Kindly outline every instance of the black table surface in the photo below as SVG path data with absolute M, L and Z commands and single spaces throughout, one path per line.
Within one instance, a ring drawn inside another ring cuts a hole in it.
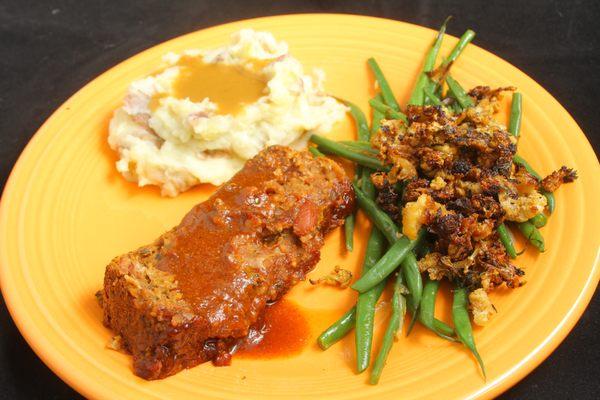
M 3 188 L 11 169 L 25 145 L 45 119 L 73 93 L 106 69 L 153 45 L 188 32 L 231 21 L 268 15 L 314 12 L 363 14 L 400 20 L 436 28 L 448 14 L 456 17 L 447 31 L 458 36 L 468 26 L 478 33 L 476 43 L 520 68 L 547 89 L 570 112 L 586 134 L 597 153 L 600 148 L 600 66 L 600 3 L 596 0 L 566 1 L 419 1 L 340 1 L 322 0 L 306 1 L 280 0 L 256 1 L 252 0 L 186 1 L 151 0 L 145 1 L 69 1 L 51 0 L 45 1 L 1 0 L 0 5 L 0 184 Z M 600 299 L 596 296 L 574 329 L 553 354 L 526 378 L 502 395 L 506 399 L 541 398 L 600 399 Z M 2 302 L 0 308 L 0 399 L 67 399 L 81 397 L 57 377 L 39 360 L 21 336 Z

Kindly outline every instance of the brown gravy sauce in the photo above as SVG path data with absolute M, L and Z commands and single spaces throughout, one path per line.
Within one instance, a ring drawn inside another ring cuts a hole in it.
M 204 63 L 200 57 L 182 56 L 176 65 L 180 67 L 179 75 L 173 84 L 172 96 L 179 99 L 189 98 L 192 102 L 200 102 L 207 98 L 218 106 L 217 114 L 237 114 L 244 106 L 255 102 L 265 94 L 266 83 L 259 74 L 237 65 L 226 65 L 221 63 L 211 64 Z M 160 95 L 151 99 L 150 108 L 154 109 L 159 105 Z
M 245 342 L 239 345 L 234 358 L 273 358 L 289 356 L 300 353 L 309 341 L 310 331 L 308 322 L 298 307 L 293 302 L 289 301 L 284 298 L 266 308 L 263 321 L 257 328 L 251 328 L 249 335 Z

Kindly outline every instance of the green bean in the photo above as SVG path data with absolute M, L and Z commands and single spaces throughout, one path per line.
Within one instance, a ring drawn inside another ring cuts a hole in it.
M 369 58 L 367 62 L 373 73 L 381 91 L 381 94 L 385 103 L 395 111 L 399 111 L 400 108 L 386 79 L 381 69 L 377 63 L 374 58 Z
M 374 172 L 368 168 L 364 168 L 362 172 L 361 183 L 361 187 L 362 195 L 364 195 L 370 199 L 375 199 L 376 190 L 374 185 L 371 179 L 370 174 Z
M 398 331 L 401 331 L 406 309 L 406 301 L 402 293 L 403 288 L 402 283 L 402 274 L 398 272 L 397 277 L 394 285 L 394 289 L 392 297 L 392 313 L 386 329 L 380 350 L 374 363 L 370 378 L 370 384 L 377 384 L 379 380 L 388 355 L 390 351 Z
M 374 99 L 370 99 L 369 103 L 373 108 L 383 113 L 393 119 L 398 119 L 403 121 L 407 124 L 407 116 L 401 112 L 397 111 L 386 105 Z
M 530 221 L 536 228 L 540 228 L 546 225 L 547 223 L 547 216 L 542 213 L 538 213 L 538 214 L 531 218 Z
M 446 336 L 448 336 L 444 338 L 451 341 L 457 341 L 451 337 L 455 334 L 454 329 L 442 321 L 441 321 L 434 317 L 433 324 L 433 332 L 437 334 L 441 333 Z M 406 336 L 409 335 L 415 323 L 419 318 L 419 310 L 414 310 L 413 313 L 414 313 L 409 326 Z
M 345 244 L 346 249 L 350 252 L 353 251 L 353 241 L 355 221 L 355 217 L 354 213 L 352 213 L 345 218 L 344 226 Z
M 385 114 L 378 110 L 373 108 L 372 122 L 370 131 L 370 135 L 371 137 L 377 133 L 380 127 L 381 121 L 385 116 Z M 373 99 L 379 102 L 382 102 L 382 97 L 380 93 L 378 93 Z
M 356 306 L 355 345 L 356 349 L 357 367 L 358 372 L 362 372 L 369 367 L 372 346 L 375 310 L 375 306 L 385 287 L 385 280 L 366 292 L 359 294 Z M 367 247 L 363 264 L 363 274 L 367 273 L 377 262 L 383 254 L 385 245 L 385 238 L 377 228 L 373 227 L 367 243 Z
M 374 200 L 376 196 L 376 189 L 371 179 L 370 175 L 374 171 L 366 168 L 362 170 L 361 185 L 361 195 L 366 197 L 370 202 L 374 204 Z M 357 187 L 356 183 L 352 183 Z
M 547 200 L 547 205 L 548 211 L 551 215 L 554 212 L 555 208 L 555 198 L 553 193 L 551 192 L 543 191 L 542 189 L 541 193 L 545 196 Z
M 436 318 L 434 318 L 433 323 L 434 330 L 436 333 L 440 333 L 446 336 L 446 339 L 452 341 L 457 341 L 452 337 L 455 333 L 454 329 L 442 321 L 441 321 Z
M 363 141 L 369 141 L 369 127 L 365 115 L 359 107 L 352 103 L 345 100 L 341 100 L 350 108 L 350 112 L 354 120 L 357 127 L 357 136 L 358 140 Z
M 369 169 L 364 168 L 362 172 L 361 183 L 362 189 L 365 194 L 370 198 L 375 198 L 375 188 L 373 184 L 370 176 L 373 171 Z M 374 109 L 373 114 L 372 125 L 370 131 L 369 140 L 378 132 L 380 125 L 381 121 L 385 116 L 379 111 Z M 380 101 L 382 100 L 382 96 L 379 92 L 374 98 L 375 100 Z
M 509 133 L 516 137 L 520 135 L 521 122 L 522 114 L 522 96 L 519 92 L 515 92 L 512 97 L 511 110 L 508 129 Z
M 440 49 L 442 44 L 444 34 L 445 34 L 447 24 L 451 18 L 449 15 L 443 23 L 439 30 L 435 40 L 434 41 L 431 48 L 426 55 L 424 63 L 423 72 L 428 72 L 434 69 L 435 63 Z
M 389 168 L 383 165 L 381 161 L 375 157 L 360 153 L 327 138 L 317 135 L 312 135 L 309 140 L 318 145 L 320 151 L 331 154 L 334 154 L 352 161 L 358 164 L 377 170 L 389 170 Z
M 366 152 L 374 154 L 379 154 L 378 150 L 374 149 L 369 142 L 357 141 L 340 141 L 337 143 L 339 143 L 348 147 L 349 147 L 354 150 L 359 151 Z
M 352 285 L 353 289 L 361 293 L 368 291 L 379 283 L 385 280 L 400 264 L 408 252 L 412 249 L 411 242 L 407 237 L 403 237 L 394 243 L 375 265 L 358 280 Z
M 555 198 L 553 193 L 543 190 L 539 191 L 546 197 L 547 201 L 547 206 L 549 214 L 552 214 L 555 208 Z
M 521 222 L 517 224 L 519 229 L 526 239 L 537 248 L 540 252 L 544 252 L 545 250 L 544 238 L 536 227 L 529 221 L 524 221 L 526 222 Z
M 474 104 L 472 99 L 468 95 L 465 91 L 455 79 L 448 75 L 446 78 L 446 82 L 448 86 L 450 92 L 464 110 L 464 108 L 472 107 Z
M 356 127 L 358 140 L 363 141 L 367 141 L 367 149 L 371 151 L 371 147 L 368 141 L 370 137 L 368 124 L 365 115 L 359 107 L 349 101 L 343 100 L 344 103 L 350 108 L 350 112 L 354 120 Z M 353 251 L 353 241 L 355 221 L 355 214 L 350 214 L 345 220 L 344 228 L 346 249 L 349 251 Z M 355 142 L 346 142 L 344 144 L 357 150 L 367 150 L 364 146 L 362 146 Z M 360 166 L 357 166 L 355 174 L 355 179 L 359 178 L 361 174 L 361 170 Z M 376 150 L 372 149 L 376 154 Z
M 369 365 L 372 346 L 375 311 L 375 305 L 385 287 L 385 281 L 383 281 L 365 293 L 359 294 L 356 307 L 357 313 L 357 319 L 355 337 L 355 341 L 357 361 L 357 370 L 360 372 L 364 371 Z M 382 256 L 385 244 L 385 236 L 375 227 L 373 227 L 368 241 L 363 262 L 363 274 L 372 268 Z M 373 171 L 367 168 L 362 169 L 361 184 L 363 192 L 369 199 L 374 199 L 376 193 L 375 188 L 371 180 L 370 175 Z
M 520 135 L 522 112 L 522 95 L 517 92 L 513 94 L 511 107 L 511 111 L 508 129 L 509 133 L 517 137 Z M 542 177 L 528 164 L 526 160 L 516 154 L 512 160 L 517 164 L 521 165 L 532 175 L 541 181 Z M 555 198 L 553 193 L 543 190 L 539 191 L 547 198 L 547 207 L 550 214 L 552 214 L 555 208 Z
M 404 276 L 409 293 L 408 300 L 409 308 L 414 311 L 418 310 L 422 296 L 423 284 L 421 274 L 419 270 L 417 260 L 414 253 L 410 252 L 406 257 L 402 263 L 401 270 Z
M 400 230 L 389 216 L 389 215 L 379 208 L 372 199 L 369 198 L 357 185 L 353 184 L 357 200 L 360 207 L 379 230 L 384 234 L 388 241 L 392 244 L 398 240 L 402 235 Z
M 411 308 L 411 319 L 409 323 L 409 325 L 407 329 L 406 336 L 408 337 L 412 331 L 412 330 L 418 319 L 419 311 L 419 309 L 413 310 Z
M 375 310 L 375 306 L 385 286 L 385 280 L 374 287 L 365 293 L 359 294 L 357 302 L 357 319 L 355 336 L 355 340 L 357 360 L 357 371 L 362 372 L 369 366 L 372 344 Z M 363 274 L 370 270 L 382 256 L 385 245 L 385 236 L 375 227 L 373 227 L 368 241 L 363 262 Z M 370 199 L 374 199 L 376 192 L 375 188 L 370 178 L 371 170 L 364 168 L 362 172 L 361 183 L 362 189 L 365 195 Z
M 372 150 L 371 143 L 367 140 L 368 141 L 358 140 L 343 140 L 338 142 L 339 143 L 349 146 L 353 146 L 358 148 L 367 149 L 367 147 L 371 147 Z
M 433 91 L 431 87 L 426 85 L 423 89 L 426 96 L 426 100 L 425 104 L 429 104 L 428 103 L 432 104 L 436 106 L 442 106 L 443 104 L 442 102 Z
M 362 172 L 361 181 L 361 186 L 363 191 L 369 198 L 374 199 L 375 197 L 375 188 L 373 184 L 370 176 L 373 170 L 367 168 L 363 168 Z M 373 117 L 372 124 L 369 134 L 368 141 L 370 145 L 370 139 L 377 133 L 383 114 L 377 110 L 374 109 L 373 113 Z M 379 101 L 383 98 L 379 92 L 374 98 L 374 99 Z
M 546 197 L 547 201 L 547 206 L 549 214 L 552 214 L 555 208 L 555 198 L 553 193 L 543 190 L 539 191 Z
M 424 94 L 423 89 L 430 81 L 426 73 L 433 70 L 443 39 L 449 17 L 448 17 L 442 25 L 430 49 L 426 55 L 422 71 L 420 72 L 416 83 L 409 100 L 408 104 L 420 106 L 424 104 Z
M 423 283 L 421 274 L 418 268 L 418 264 L 414 255 L 409 254 L 402 263 L 401 269 L 409 291 L 409 295 L 407 299 L 409 308 L 413 314 L 411 321 L 407 330 L 407 336 L 409 335 L 411 330 L 419 316 L 419 312 L 423 289 Z M 448 336 L 454 336 L 454 330 L 449 326 L 436 318 L 434 318 L 433 323 L 434 331 L 442 333 Z
M 459 40 L 452 50 L 448 57 L 442 62 L 442 66 L 446 66 L 451 63 L 455 61 L 465 48 L 474 38 L 476 34 L 473 30 L 468 29 L 460 38 Z
M 308 148 L 309 152 L 311 152 L 315 158 L 320 157 L 324 157 L 325 155 L 315 147 L 311 147 L 313 146 L 309 147 Z
M 456 333 L 459 339 L 474 355 L 482 371 L 484 378 L 486 378 L 486 373 L 484 364 L 476 348 L 471 325 L 468 309 L 468 296 L 466 288 L 456 288 L 454 292 L 454 296 L 452 308 L 452 315 Z
M 534 176 L 539 181 L 543 180 L 542 179 L 541 175 L 538 174 L 524 158 L 518 155 L 513 155 L 513 162 L 520 165 L 524 167 L 528 173 Z M 553 193 L 543 190 L 539 191 L 546 197 L 548 210 L 550 214 L 554 211 L 555 207 L 555 198 Z
M 509 234 L 508 229 L 504 223 L 503 223 L 498 226 L 497 230 L 500 240 L 505 247 L 506 251 L 510 258 L 515 259 L 517 255 L 513 242 L 512 238 Z
M 356 311 L 356 307 L 353 307 L 329 327 L 318 337 L 317 342 L 324 351 L 348 334 L 355 324 Z
M 402 273 L 408 289 L 409 293 L 407 300 L 410 311 L 411 309 L 412 316 L 406 335 L 408 336 L 412 330 L 416 321 L 418 318 L 418 313 L 423 287 L 422 277 L 420 272 L 415 254 L 411 251 L 407 256 L 402 263 L 401 268 L 401 273 Z
M 446 324 L 440 323 L 435 324 L 435 319 L 434 315 L 435 311 L 435 301 L 439 287 L 440 281 L 427 279 L 424 285 L 419 312 L 419 321 L 426 327 L 441 337 L 447 340 L 454 341 L 456 340 L 451 335 L 455 332 L 450 333 L 445 327 L 449 328 Z
M 361 293 L 367 291 L 382 281 L 396 269 L 402 262 L 409 252 L 422 240 L 424 231 L 421 231 L 416 239 L 412 241 L 405 236 L 404 236 L 396 241 L 373 267 L 351 286 L 353 289 Z
M 447 58 L 442 61 L 440 68 L 448 68 L 445 72 L 447 75 L 449 68 L 449 64 L 455 61 L 466 47 L 473 39 L 475 36 L 475 32 L 469 29 L 461 36 L 461 37 L 450 53 Z M 433 92 L 438 92 L 437 97 L 441 98 L 442 86 L 439 82 L 428 82 L 430 83 L 425 87 L 428 88 Z
M 515 154 L 513 157 L 513 162 L 524 167 L 527 172 L 533 176 L 539 181 L 543 180 L 542 179 L 541 175 L 536 172 L 531 166 L 524 158 L 520 156 Z M 539 191 L 546 197 L 548 210 L 550 214 L 554 211 L 555 207 L 555 198 L 553 193 L 543 190 Z M 512 122 L 512 116 L 511 119 Z

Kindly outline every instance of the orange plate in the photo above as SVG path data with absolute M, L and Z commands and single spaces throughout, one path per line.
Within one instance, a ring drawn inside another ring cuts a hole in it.
M 538 84 L 507 62 L 471 44 L 453 68 L 453 75 L 467 87 L 476 85 L 517 86 L 524 96 L 524 115 L 520 151 L 543 175 L 564 164 L 578 169 L 580 180 L 557 191 L 557 210 L 543 230 L 548 250 L 542 255 L 530 249 L 517 261 L 527 272 L 528 284 L 520 289 L 501 291 L 492 297 L 499 313 L 487 328 L 475 330 L 478 346 L 488 368 L 488 379 L 485 383 L 468 352 L 419 329 L 394 345 L 379 386 L 368 386 L 367 375 L 354 374 L 354 350 L 351 336 L 324 353 L 315 346 L 313 338 L 354 301 L 355 293 L 328 288 L 312 289 L 308 283 L 298 284 L 289 295 L 309 316 L 313 339 L 301 354 L 288 358 L 264 360 L 235 359 L 229 368 L 216 368 L 207 363 L 164 380 L 147 382 L 131 374 L 131 357 L 104 348 L 111 334 L 103 325 L 94 294 L 102 285 L 104 267 L 113 257 L 147 243 L 172 226 L 193 206 L 208 196 L 214 187 L 200 186 L 174 199 L 160 197 L 154 188 L 138 188 L 114 172 L 115 156 L 106 143 L 108 122 L 113 110 L 120 105 L 129 82 L 153 72 L 165 52 L 222 45 L 231 33 L 246 27 L 269 31 L 289 43 L 291 51 L 307 68 L 319 66 L 327 73 L 327 91 L 366 108 L 373 86 L 365 61 L 373 55 L 381 64 L 401 104 L 405 104 L 426 49 L 435 35 L 432 30 L 396 21 L 347 15 L 292 15 L 243 21 L 199 31 L 156 46 L 124 62 L 92 81 L 60 107 L 36 134 L 20 157 L 6 186 L 0 212 L 0 253 L 2 290 L 12 316 L 30 345 L 51 369 L 86 397 L 103 398 L 330 398 L 490 398 L 507 389 L 538 365 L 565 337 L 587 305 L 598 283 L 599 215 L 599 164 L 586 138 L 569 114 Z M 340 230 L 329 235 L 315 277 L 339 264 L 358 271 L 367 225 L 361 216 L 356 249 L 351 255 L 342 253 Z M 331 135 L 350 139 L 355 135 L 348 120 Z M 457 38 L 447 37 L 441 53 L 447 53 Z M 378 315 L 380 329 L 385 321 L 385 310 Z M 448 304 L 440 304 L 441 318 Z

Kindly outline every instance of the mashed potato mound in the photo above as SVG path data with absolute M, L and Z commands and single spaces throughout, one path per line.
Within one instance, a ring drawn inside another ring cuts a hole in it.
M 318 70 L 306 75 L 299 61 L 288 54 L 287 43 L 275 39 L 270 33 L 246 29 L 234 34 L 229 45 L 211 50 L 189 50 L 180 55 L 171 53 L 164 56 L 165 69 L 158 74 L 135 81 L 130 85 L 122 107 L 116 110 L 110 123 L 108 141 L 111 148 L 120 154 L 116 168 L 128 181 L 137 182 L 139 186 L 155 185 L 160 187 L 162 195 L 175 196 L 197 184 L 205 182 L 218 185 L 230 179 L 243 165 L 245 161 L 270 145 L 287 145 L 297 148 L 304 147 L 310 133 L 324 134 L 343 118 L 347 108 L 323 91 L 324 73 Z M 219 113 L 219 105 L 207 97 L 200 101 L 176 96 L 175 85 L 182 70 L 181 59 L 196 59 L 204 64 L 219 64 L 241 68 L 265 82 L 264 94 L 235 113 Z

